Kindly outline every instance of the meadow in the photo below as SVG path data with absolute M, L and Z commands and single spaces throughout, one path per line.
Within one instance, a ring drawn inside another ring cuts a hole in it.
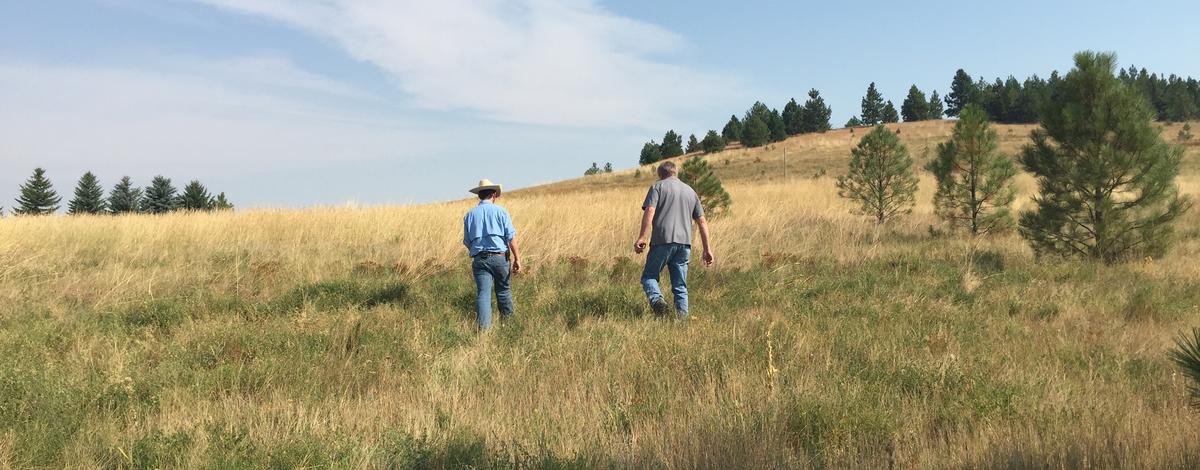
M 931 213 L 932 178 L 924 171 L 914 214 L 879 227 L 837 197 L 834 182 L 856 137 L 849 129 L 795 138 L 757 150 L 733 149 L 709 157 L 734 200 L 730 214 L 711 221 L 717 265 L 691 268 L 692 320 L 682 323 L 653 319 L 637 283 L 642 260 L 631 252 L 641 200 L 652 177 L 648 167 L 514 191 L 499 200 L 515 216 L 528 268 L 514 280 L 517 316 L 482 335 L 474 331 L 473 286 L 461 241 L 461 217 L 472 201 L 398 207 L 326 208 L 108 217 L 11 217 L 0 220 L 0 468 L 410 468 L 419 467 L 656 468 L 1200 468 L 1200 411 L 1188 408 L 1186 381 L 1165 355 L 1176 336 L 1200 321 L 1200 211 L 1185 214 L 1167 257 L 1113 265 L 1035 256 L 1017 233 L 974 239 L 944 231 Z M 953 124 L 923 122 L 896 125 L 919 163 Z M 1200 177 L 1194 145 L 1179 182 L 1184 192 L 1200 198 Z M 1005 151 L 1016 152 L 1031 126 L 999 126 Z M 1023 176 L 1018 206 L 1027 202 L 1032 181 Z

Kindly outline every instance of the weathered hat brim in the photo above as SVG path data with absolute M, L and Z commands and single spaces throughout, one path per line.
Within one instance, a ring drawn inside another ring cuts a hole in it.
M 486 186 L 480 186 L 469 190 L 470 193 L 477 194 L 485 190 L 495 190 L 498 194 L 502 192 L 501 185 L 490 185 Z

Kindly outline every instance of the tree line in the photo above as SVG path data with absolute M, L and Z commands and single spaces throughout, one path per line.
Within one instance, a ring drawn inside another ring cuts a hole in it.
M 938 180 L 933 202 L 936 214 L 954 228 L 963 228 L 973 236 L 1017 229 L 1039 255 L 1077 256 L 1110 263 L 1131 259 L 1162 256 L 1172 238 L 1172 223 L 1190 208 L 1193 201 L 1181 194 L 1175 182 L 1184 153 L 1183 146 L 1169 144 L 1153 123 L 1158 110 L 1138 86 L 1115 74 L 1115 55 L 1083 51 L 1075 56 L 1075 68 L 1056 84 L 1055 99 L 1044 102 L 1037 116 L 1038 127 L 1018 158 L 1023 168 L 1037 179 L 1039 192 L 1033 199 L 1033 208 L 1013 217 L 1010 206 L 1015 197 L 1013 181 L 1017 171 L 1015 160 L 999 152 L 997 132 L 990 127 L 991 115 L 981 103 L 969 102 L 954 111 L 959 118 L 949 140 L 938 145 L 936 157 L 926 167 Z M 911 211 L 917 187 L 910 154 L 896 134 L 879 124 L 852 150 L 848 173 L 837 179 L 838 195 L 857 201 L 859 213 L 869 214 L 880 224 Z
M 715 129 L 710 129 L 700 140 L 693 134 L 689 136 L 686 149 L 681 135 L 672 130 L 668 130 L 660 143 L 653 140 L 645 143 L 639 155 L 639 164 L 646 165 L 665 159 L 695 152 L 710 153 L 720 151 L 733 142 L 738 142 L 745 147 L 750 148 L 781 141 L 790 136 L 829 130 L 832 111 L 815 88 L 808 92 L 808 98 L 802 105 L 793 98 L 784 105 L 782 112 L 761 102 L 755 102 L 742 116 L 732 115 L 719 134 Z
M 181 210 L 197 211 L 232 210 L 233 206 L 222 191 L 213 197 L 206 187 L 197 180 L 191 180 L 180 193 L 170 179 L 162 176 L 155 176 L 148 187 L 142 188 L 134 186 L 130 177 L 125 176 L 113 186 L 106 196 L 98 178 L 90 170 L 79 179 L 72 198 L 67 204 L 67 212 L 72 215 L 87 214 L 163 213 Z M 12 210 L 14 215 L 46 215 L 58 211 L 62 200 L 47 177 L 44 168 L 34 168 L 33 173 L 19 189 L 19 195 Z

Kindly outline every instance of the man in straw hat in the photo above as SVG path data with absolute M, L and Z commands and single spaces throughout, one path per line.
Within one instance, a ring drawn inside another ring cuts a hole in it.
M 478 186 L 468 191 L 477 195 L 481 202 L 464 216 L 464 233 L 463 242 L 472 258 L 472 270 L 477 287 L 476 314 L 478 325 L 481 330 L 489 328 L 492 319 L 491 296 L 494 285 L 496 298 L 501 317 L 506 318 L 514 313 L 511 289 L 509 256 L 511 255 L 511 273 L 518 273 L 521 269 L 521 259 L 516 234 L 510 215 L 506 210 L 495 203 L 501 194 L 501 185 L 492 183 L 489 179 L 482 179 Z
M 692 240 L 692 221 L 695 220 L 699 228 L 703 249 L 703 263 L 710 267 L 714 261 L 707 224 L 699 198 L 692 188 L 678 179 L 676 164 L 668 160 L 658 167 L 657 172 L 660 179 L 651 186 L 642 206 L 644 212 L 641 221 L 639 236 L 634 245 L 634 251 L 640 255 L 647 247 L 646 233 L 652 229 L 645 267 L 640 280 L 654 314 L 661 316 L 666 314 L 669 307 L 660 290 L 658 279 L 665 265 L 669 272 L 677 319 L 686 320 L 688 315 L 688 296 L 686 280 Z

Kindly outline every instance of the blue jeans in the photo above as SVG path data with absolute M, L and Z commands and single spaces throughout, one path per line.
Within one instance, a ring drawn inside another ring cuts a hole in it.
M 506 318 L 513 314 L 513 305 L 510 280 L 510 268 L 509 263 L 504 256 L 480 256 L 473 259 L 472 268 L 473 274 L 477 288 L 476 309 L 476 318 L 480 329 L 486 329 L 490 327 L 492 320 L 491 297 L 494 284 L 496 298 L 501 317 Z
M 670 277 L 676 312 L 681 319 L 686 318 L 688 314 L 688 297 L 686 280 L 690 253 L 690 245 L 670 243 L 650 246 L 641 280 L 643 288 L 652 306 L 656 301 L 664 299 L 657 280 L 664 267 L 668 268 Z

